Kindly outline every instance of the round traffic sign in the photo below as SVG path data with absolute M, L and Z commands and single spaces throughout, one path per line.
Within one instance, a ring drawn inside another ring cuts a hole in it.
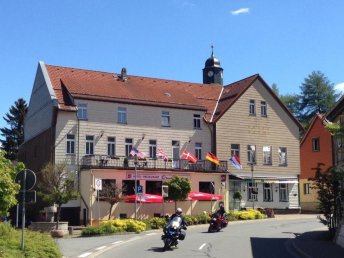
M 15 182 L 21 185 L 21 189 L 26 191 L 29 190 L 30 190 L 35 186 L 36 182 L 36 176 L 34 172 L 32 170 L 28 169 L 25 169 L 17 173 L 15 180 Z

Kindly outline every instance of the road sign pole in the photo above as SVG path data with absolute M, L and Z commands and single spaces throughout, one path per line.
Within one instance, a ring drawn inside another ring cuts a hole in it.
M 137 157 L 135 154 L 134 158 L 135 172 L 135 221 L 137 218 Z

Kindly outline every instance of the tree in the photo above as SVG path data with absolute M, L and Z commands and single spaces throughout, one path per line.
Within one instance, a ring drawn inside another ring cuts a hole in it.
M 281 100 L 284 104 L 295 117 L 299 119 L 300 117 L 300 106 L 299 99 L 300 101 L 300 96 L 296 94 L 287 94 L 285 95 L 281 95 L 280 98 Z
M 61 206 L 71 200 L 77 197 L 78 193 L 74 189 L 74 183 L 75 177 L 72 173 L 67 171 L 67 167 L 66 163 L 62 162 L 54 165 L 49 161 L 38 174 L 38 193 L 42 198 L 45 201 L 50 205 L 57 204 L 56 225 L 56 229 L 58 229 L 60 218 Z
M 315 185 L 316 186 L 312 188 L 317 190 L 317 198 L 319 201 L 319 210 L 322 215 L 323 216 L 319 216 L 319 220 L 325 225 L 327 226 L 332 233 L 335 229 L 335 225 L 332 222 L 333 219 L 337 219 L 337 213 L 339 210 L 337 197 L 341 196 L 340 183 L 344 178 L 344 172 L 342 168 L 336 167 L 331 167 L 324 171 L 321 170 L 321 165 L 323 164 L 318 164 L 314 178 L 311 178 Z
M 302 123 L 309 123 L 310 120 L 317 112 L 322 113 L 326 113 L 331 108 L 335 105 L 338 94 L 335 93 L 334 86 L 322 72 L 318 71 L 313 71 L 304 81 L 300 87 L 301 92 L 300 99 L 300 119 Z
M 186 199 L 188 195 L 188 194 L 191 190 L 191 184 L 189 180 L 188 179 L 176 176 L 174 176 L 169 180 L 163 183 L 168 186 L 168 197 L 165 197 L 166 200 L 171 200 L 175 201 L 175 206 L 177 205 L 176 201 L 182 201 Z
M 2 144 L 2 148 L 6 153 L 5 158 L 12 160 L 17 160 L 17 155 L 19 146 L 23 143 L 24 139 L 24 119 L 27 112 L 27 105 L 24 99 L 20 98 L 14 103 L 9 110 L 9 112 L 2 118 L 9 124 L 9 128 L 3 127 L 5 128 L 0 128 L 1 134 L 5 139 L 0 141 Z
M 105 201 L 107 201 L 110 205 L 109 211 L 109 215 L 108 219 L 110 220 L 113 206 L 121 200 L 121 198 L 120 196 L 122 192 L 122 189 L 118 188 L 118 186 L 116 185 L 114 180 L 105 180 L 103 183 L 101 193 L 101 198 Z
M 279 96 L 279 91 L 278 87 L 276 83 L 273 83 L 271 86 L 272 91 L 277 95 L 275 96 Z
M 18 172 L 24 169 L 24 164 L 20 162 L 21 163 L 13 163 L 9 160 L 5 158 L 5 152 L 0 150 L 0 207 L 0 216 L 7 216 L 9 209 L 17 203 L 16 196 L 21 186 L 15 183 L 15 177 Z

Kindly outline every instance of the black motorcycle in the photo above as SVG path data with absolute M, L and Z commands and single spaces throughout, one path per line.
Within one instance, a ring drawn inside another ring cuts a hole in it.
M 227 227 L 228 223 L 226 219 L 219 214 L 216 213 L 212 215 L 209 226 L 208 231 L 210 233 L 214 232 L 218 232 L 223 228 Z
M 179 241 L 180 240 L 184 240 L 185 238 L 186 232 L 181 229 L 185 229 L 184 230 L 187 228 L 181 226 L 182 219 L 180 217 L 176 216 L 170 221 L 164 229 L 164 234 L 162 235 L 162 239 L 164 243 L 163 251 L 164 250 L 165 251 L 169 249 L 173 246 L 177 246 Z

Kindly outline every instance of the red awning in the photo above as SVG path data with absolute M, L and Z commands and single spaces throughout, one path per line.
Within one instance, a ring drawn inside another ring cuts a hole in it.
M 212 201 L 223 200 L 223 196 L 218 194 L 213 194 L 201 192 L 190 192 L 188 195 L 188 200 L 192 200 L 207 201 Z
M 136 195 L 138 196 L 132 195 L 127 196 L 124 198 L 125 202 L 130 203 L 134 203 L 136 197 L 137 202 L 146 203 L 162 203 L 163 201 L 163 199 L 161 195 L 144 194 L 140 195 Z

